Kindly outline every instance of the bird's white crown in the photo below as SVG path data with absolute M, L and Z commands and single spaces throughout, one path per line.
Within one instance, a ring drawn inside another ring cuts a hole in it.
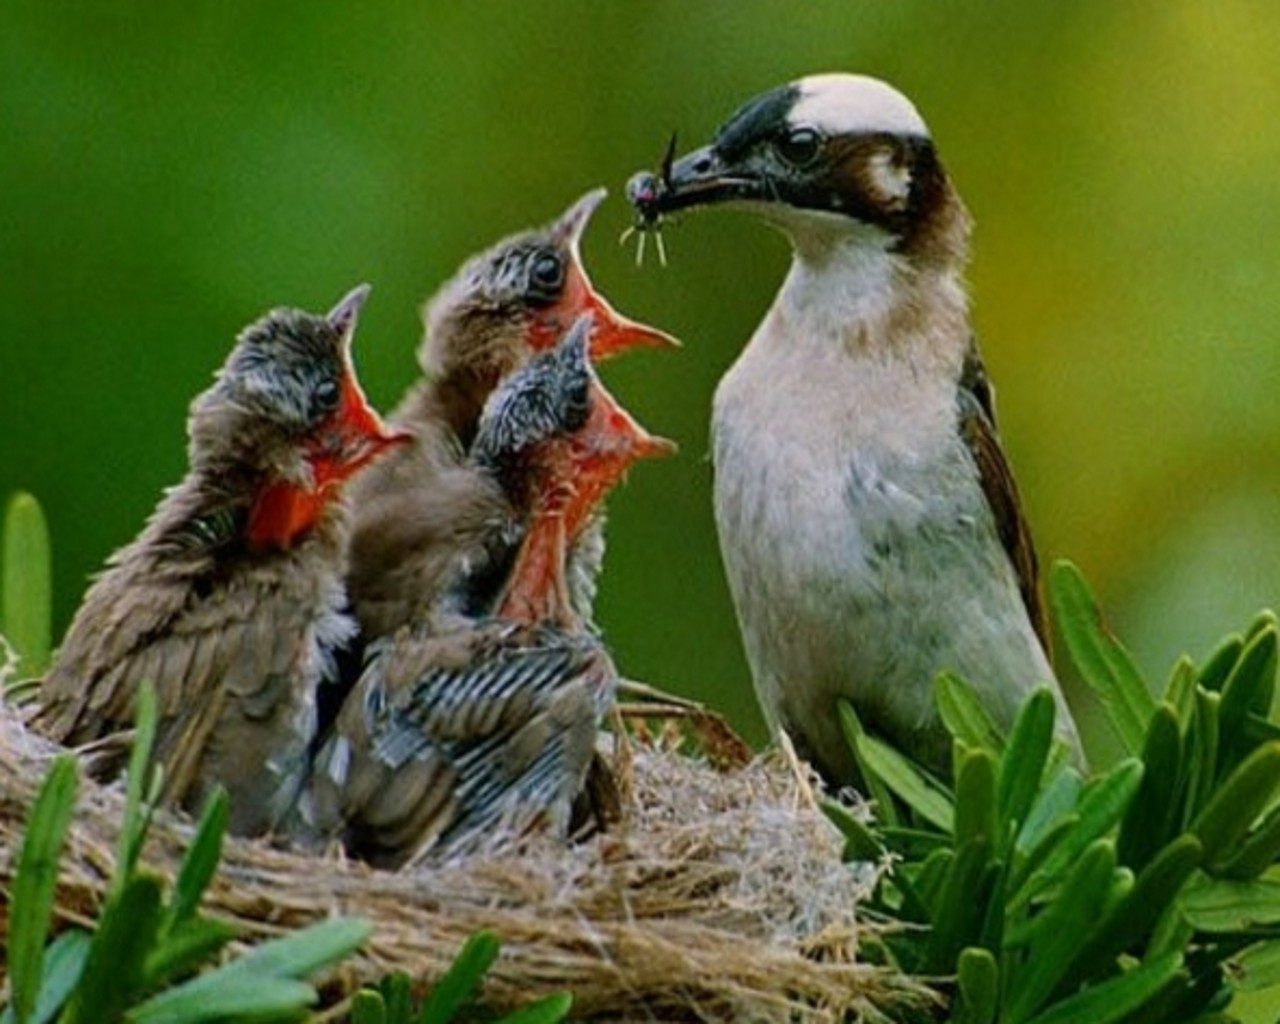
M 870 132 L 882 132 L 929 137 L 928 127 L 911 101 L 887 83 L 868 76 L 838 73 L 809 76 L 798 81 L 800 97 L 790 112 L 789 119 L 795 125 L 810 125 L 832 136 Z

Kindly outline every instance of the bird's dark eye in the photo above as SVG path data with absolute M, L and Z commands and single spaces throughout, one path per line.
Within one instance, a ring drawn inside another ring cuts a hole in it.
M 822 147 L 822 137 L 817 130 L 807 127 L 798 127 L 775 141 L 774 147 L 779 156 L 786 162 L 795 167 L 802 168 L 810 165 L 818 158 Z
M 341 391 L 339 383 L 332 379 L 323 379 L 316 383 L 311 393 L 311 411 L 313 418 L 319 418 L 332 412 L 338 407 Z
M 563 260 L 553 253 L 542 253 L 535 258 L 530 269 L 530 288 L 542 297 L 550 299 L 557 296 L 564 284 L 565 270 Z

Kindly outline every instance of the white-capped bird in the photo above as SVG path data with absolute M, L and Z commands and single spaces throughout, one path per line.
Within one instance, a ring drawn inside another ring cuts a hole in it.
M 1007 728 L 1032 688 L 1048 684 L 1058 700 L 1058 732 L 1079 757 L 1078 737 L 1047 657 L 1046 625 L 1031 537 L 995 427 L 992 394 L 972 332 L 963 277 L 969 250 L 970 218 L 939 159 L 928 129 L 911 101 L 882 81 L 849 73 L 807 77 L 752 99 L 722 126 L 711 143 L 667 165 L 660 176 L 638 174 L 628 189 L 643 228 L 676 210 L 724 202 L 754 212 L 788 236 L 794 261 L 773 305 L 716 392 L 712 427 L 716 517 L 723 558 L 758 696 L 772 727 L 784 730 L 833 784 L 856 782 L 855 767 L 837 715 L 837 698 L 850 698 L 865 724 L 935 771 L 948 773 L 951 744 L 935 708 L 932 681 L 944 669 L 969 680 L 998 724 Z

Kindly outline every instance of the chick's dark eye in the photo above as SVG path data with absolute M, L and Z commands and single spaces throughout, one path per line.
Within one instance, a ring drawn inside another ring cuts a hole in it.
M 536 257 L 530 269 L 530 283 L 534 290 L 543 297 L 551 298 L 557 295 L 563 285 L 565 274 L 563 261 L 557 256 L 550 253 L 545 253 Z
M 313 418 L 318 418 L 334 411 L 338 406 L 341 392 L 340 385 L 336 380 L 325 379 L 316 383 L 311 394 L 311 411 Z
M 803 168 L 813 163 L 820 154 L 823 140 L 819 132 L 812 128 L 801 127 L 792 130 L 775 141 L 774 148 L 782 159 L 793 166 Z

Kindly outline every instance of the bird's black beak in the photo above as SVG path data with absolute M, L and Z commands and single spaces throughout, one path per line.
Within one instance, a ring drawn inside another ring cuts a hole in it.
M 761 174 L 747 167 L 726 162 L 713 143 L 673 160 L 670 149 L 658 172 L 640 172 L 632 177 L 627 187 L 627 195 L 641 222 L 651 222 L 663 215 L 694 207 L 733 201 L 761 199 L 767 195 L 767 183 Z

